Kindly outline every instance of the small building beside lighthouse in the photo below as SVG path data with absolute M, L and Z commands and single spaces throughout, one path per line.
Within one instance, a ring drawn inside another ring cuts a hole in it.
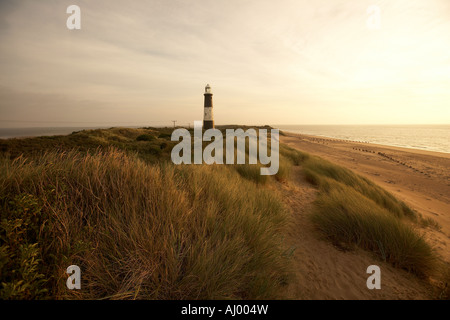
M 205 130 L 214 128 L 213 111 L 213 104 L 211 88 L 209 84 L 207 84 L 205 88 L 204 99 L 204 112 L 203 129 Z

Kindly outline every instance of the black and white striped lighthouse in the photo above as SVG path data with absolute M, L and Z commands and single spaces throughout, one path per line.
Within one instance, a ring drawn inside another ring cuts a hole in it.
M 213 105 L 211 88 L 209 84 L 207 84 L 205 88 L 204 99 L 204 112 L 203 129 L 205 130 L 214 128 L 213 111 Z

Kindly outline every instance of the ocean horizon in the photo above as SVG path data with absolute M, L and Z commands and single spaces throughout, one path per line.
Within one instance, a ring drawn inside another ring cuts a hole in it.
M 374 143 L 383 145 L 447 153 L 450 153 L 450 125 L 272 125 L 273 127 L 287 132 L 311 135 L 344 140 Z M 75 131 L 110 128 L 114 126 L 102 126 L 100 127 L 35 127 L 13 128 L 0 128 L 0 139 L 23 138 L 30 137 L 60 135 L 65 135 L 70 134 Z M 116 126 L 117 127 L 141 128 L 146 126 Z
M 325 137 L 344 140 L 373 143 L 382 145 L 439 152 L 450 153 L 450 125 L 279 125 L 274 127 L 287 132 Z

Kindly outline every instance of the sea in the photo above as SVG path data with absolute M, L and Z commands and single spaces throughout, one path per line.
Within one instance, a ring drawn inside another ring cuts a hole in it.
M 383 145 L 441 152 L 446 153 L 450 153 L 450 125 L 278 125 L 273 127 L 275 127 L 288 132 L 306 134 L 345 140 L 366 142 Z
M 384 145 L 401 147 L 439 152 L 450 153 L 450 125 L 273 125 L 273 127 L 289 132 L 313 135 L 345 140 L 366 142 Z M 88 129 L 95 129 L 100 127 L 30 127 L 28 128 L 0 128 L 0 139 L 18 138 L 38 136 L 63 135 L 69 134 L 73 132 Z

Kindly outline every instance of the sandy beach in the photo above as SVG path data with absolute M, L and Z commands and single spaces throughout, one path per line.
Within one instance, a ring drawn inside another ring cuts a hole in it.
M 287 133 L 281 137 L 281 142 L 298 149 L 318 156 L 345 167 L 375 182 L 390 192 L 427 218 L 433 218 L 441 227 L 440 231 L 425 229 L 426 236 L 431 242 L 438 252 L 446 261 L 450 261 L 450 154 L 378 145 L 369 143 L 346 141 L 314 136 Z
M 285 201 L 291 209 L 293 219 L 290 234 L 290 245 L 295 249 L 294 259 L 297 280 L 295 285 L 290 287 L 290 295 L 295 299 L 435 299 L 440 295 L 436 287 L 438 280 L 424 281 L 405 271 L 393 267 L 387 263 L 381 261 L 363 250 L 347 251 L 334 246 L 319 236 L 307 217 L 313 207 L 317 192 L 303 177 L 299 167 L 292 173 L 297 176 L 295 184 L 287 184 L 283 189 Z M 418 229 L 435 249 L 444 262 L 450 263 L 450 242 L 450 155 L 448 154 L 385 146 L 359 142 L 346 141 L 314 136 L 287 133 L 280 138 L 281 142 L 299 150 L 316 155 L 347 168 L 373 181 L 393 194 L 419 213 L 425 218 L 433 218 L 441 228 L 422 227 Z M 383 271 L 382 290 L 367 290 L 365 283 L 366 278 L 365 269 L 370 264 L 378 264 Z

